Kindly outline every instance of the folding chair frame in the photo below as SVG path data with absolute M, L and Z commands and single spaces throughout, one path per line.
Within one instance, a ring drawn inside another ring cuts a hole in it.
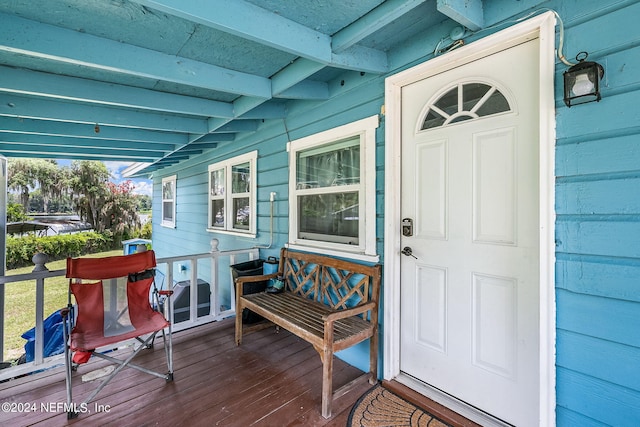
M 67 419 L 77 418 L 81 410 L 86 407 L 107 384 L 126 366 L 163 379 L 169 382 L 173 381 L 172 325 L 172 318 L 170 298 L 173 292 L 169 290 L 158 290 L 154 278 L 153 285 L 153 296 L 156 309 L 160 308 L 159 295 L 166 297 L 165 305 L 167 313 L 165 317 L 169 319 L 167 328 L 153 332 L 145 339 L 135 337 L 141 344 L 125 359 L 120 359 L 92 350 L 90 354 L 118 365 L 116 369 L 103 379 L 99 386 L 79 405 L 73 404 L 72 387 L 72 372 L 77 370 L 78 365 L 73 362 L 73 352 L 70 347 L 70 338 L 74 323 L 74 308 L 71 302 L 71 289 L 69 292 L 67 308 L 60 311 L 63 318 L 63 334 L 65 345 L 66 389 L 67 397 Z M 169 372 L 163 374 L 130 362 L 144 349 L 153 349 L 155 338 L 161 331 L 164 347 Z

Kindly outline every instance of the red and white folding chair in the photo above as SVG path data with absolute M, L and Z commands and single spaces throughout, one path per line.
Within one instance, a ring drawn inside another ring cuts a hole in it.
M 79 412 L 72 408 L 84 408 L 107 384 L 113 377 L 126 366 L 164 379 L 168 382 L 173 380 L 171 324 L 161 312 L 157 311 L 160 306 L 159 294 L 169 298 L 172 291 L 157 291 L 154 281 L 156 262 L 154 251 L 145 251 L 129 255 L 95 258 L 68 258 L 66 276 L 69 280 L 69 306 L 63 311 L 64 325 L 66 377 L 68 418 L 76 418 Z M 102 358 L 118 365 L 81 404 L 74 404 L 72 397 L 72 372 L 79 364 L 87 362 L 92 355 Z M 143 349 L 152 347 L 157 333 L 162 333 L 168 372 L 161 374 L 130 362 Z M 98 352 L 100 348 L 136 338 L 140 344 L 123 360 Z M 154 287 L 153 297 L 155 308 L 150 304 L 150 291 L 152 283 Z M 72 305 L 71 294 L 75 297 L 76 306 Z M 170 307 L 168 299 L 165 306 Z M 171 319 L 170 312 L 167 317 Z

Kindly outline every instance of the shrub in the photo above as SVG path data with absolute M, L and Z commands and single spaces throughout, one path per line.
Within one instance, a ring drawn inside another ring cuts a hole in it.
M 40 252 L 47 254 L 50 261 L 80 256 L 85 254 L 105 251 L 113 249 L 114 242 L 111 237 L 95 232 L 83 232 L 81 233 L 68 234 L 40 237 L 30 235 L 19 237 L 8 237 L 6 243 L 6 258 L 7 269 L 10 269 L 32 265 L 32 258 L 35 253 Z
M 26 221 L 30 219 L 30 217 L 24 213 L 23 205 L 16 203 L 7 203 L 7 222 L 17 222 Z
M 152 222 L 150 217 L 142 226 L 140 230 L 139 229 L 139 233 L 138 237 L 145 239 L 151 239 L 152 235 Z

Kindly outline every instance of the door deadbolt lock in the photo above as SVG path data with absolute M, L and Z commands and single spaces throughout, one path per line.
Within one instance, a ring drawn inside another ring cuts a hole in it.
M 402 221 L 402 235 L 406 237 L 410 237 L 413 236 L 413 220 L 410 218 L 404 218 Z

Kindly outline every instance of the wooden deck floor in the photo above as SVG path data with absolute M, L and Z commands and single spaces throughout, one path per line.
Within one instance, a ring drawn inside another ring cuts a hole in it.
M 22 412 L 9 413 L 0 411 L 0 425 L 25 426 L 30 425 L 45 426 L 84 425 L 153 426 L 345 426 L 352 405 L 371 386 L 365 382 L 333 403 L 333 417 L 325 419 L 320 415 L 321 365 L 317 352 L 308 344 L 285 331 L 275 334 L 274 327 L 246 336 L 242 346 L 236 347 L 233 342 L 233 318 L 223 321 L 176 333 L 174 337 L 174 381 L 168 383 L 161 379 L 130 369 L 125 369 L 114 378 L 88 407 L 89 413 L 81 414 L 77 419 L 68 421 L 61 405 L 66 402 L 64 368 L 57 368 L 0 384 L 0 403 L 11 402 L 25 406 Z M 107 363 L 97 359 L 78 369 L 74 376 L 74 400 L 80 401 L 96 387 L 96 382 L 82 383 L 80 376 L 103 366 Z M 137 363 L 153 369 L 166 370 L 161 339 L 154 349 L 146 351 L 136 358 Z M 358 376 L 362 372 L 337 359 L 334 366 L 334 388 L 339 387 Z

